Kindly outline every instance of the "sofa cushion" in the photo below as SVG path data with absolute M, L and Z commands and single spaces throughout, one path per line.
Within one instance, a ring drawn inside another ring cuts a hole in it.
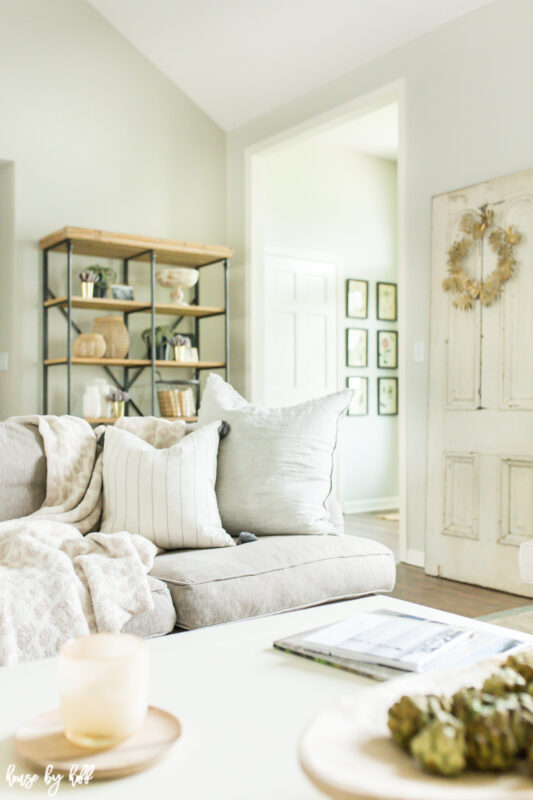
M 106 534 L 124 530 L 147 538 L 162 549 L 227 547 L 234 544 L 232 538 L 222 529 L 215 492 L 220 421 L 216 421 L 187 435 L 168 449 L 157 449 L 132 433 L 113 427 L 106 429 L 103 460 L 103 479 L 104 509 L 100 530 Z
M 46 461 L 44 453 L 42 439 L 35 426 L 12 421 L 0 422 L 0 521 L 24 517 L 40 508 L 45 499 L 46 487 Z
M 258 535 L 295 534 L 333 534 L 338 532 L 328 513 L 327 502 L 332 490 L 334 456 L 340 419 L 346 412 L 352 393 L 348 390 L 286 408 L 253 407 L 217 374 L 210 374 L 204 391 L 197 422 L 201 426 L 221 418 L 230 425 L 229 435 L 220 443 L 216 489 L 219 509 L 224 528 L 234 536 L 245 530 Z
M 228 549 L 169 552 L 156 557 L 151 574 L 166 582 L 172 595 L 177 615 L 177 626 L 189 629 L 315 605 L 375 592 L 391 591 L 395 581 L 395 562 L 392 552 L 382 544 L 367 539 L 345 535 L 336 537 L 313 537 L 305 535 L 263 537 L 253 542 Z
M 122 632 L 133 634 L 144 638 L 164 635 L 172 631 L 176 622 L 176 614 L 170 593 L 165 583 L 148 575 L 148 580 L 154 605 L 152 610 L 131 617 L 122 627 Z

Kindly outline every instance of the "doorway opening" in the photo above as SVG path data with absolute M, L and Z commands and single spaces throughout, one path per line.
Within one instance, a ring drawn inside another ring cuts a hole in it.
M 393 549 L 398 560 L 407 560 L 405 513 L 405 417 L 403 411 L 403 266 L 403 85 L 399 83 L 254 147 L 247 154 L 248 200 L 247 251 L 248 325 L 247 392 L 254 404 L 290 405 L 347 387 L 355 390 L 350 412 L 342 422 L 337 453 L 335 489 L 345 515 L 346 532 L 378 539 Z

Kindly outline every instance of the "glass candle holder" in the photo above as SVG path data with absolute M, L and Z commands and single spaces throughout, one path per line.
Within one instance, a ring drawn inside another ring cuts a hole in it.
M 74 639 L 61 647 L 59 656 L 61 712 L 65 736 L 72 742 L 87 748 L 100 749 L 111 747 L 135 733 L 143 725 L 148 705 L 148 655 L 145 643 L 141 638 L 127 634 L 100 633 Z

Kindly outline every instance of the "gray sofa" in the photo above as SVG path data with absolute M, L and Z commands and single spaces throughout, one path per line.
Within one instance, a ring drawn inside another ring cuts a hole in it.
M 346 536 L 281 535 L 260 537 L 257 541 L 228 548 L 164 552 L 156 557 L 149 579 L 154 603 L 153 610 L 130 619 L 122 630 L 146 637 L 166 634 L 177 627 L 190 629 L 324 603 L 392 589 L 395 581 L 395 565 L 392 552 L 380 543 L 360 537 Z M 23 517 L 38 509 L 44 500 L 46 487 L 46 465 L 41 438 L 33 426 L 8 421 L 0 424 L 0 521 Z M 335 509 L 341 523 L 343 515 L 334 500 L 331 512 Z

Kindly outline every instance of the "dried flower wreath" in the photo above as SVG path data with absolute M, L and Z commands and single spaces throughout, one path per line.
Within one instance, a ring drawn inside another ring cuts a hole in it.
M 478 211 L 466 213 L 461 219 L 460 230 L 465 236 L 453 242 L 449 249 L 447 262 L 449 277 L 444 280 L 442 286 L 445 291 L 450 291 L 455 295 L 453 301 L 454 306 L 462 310 L 472 309 L 474 301 L 478 298 L 484 307 L 492 304 L 501 293 L 503 285 L 513 276 L 517 263 L 514 254 L 514 247 L 520 243 L 522 235 L 512 227 L 505 228 L 494 225 L 494 211 L 483 205 Z M 481 242 L 490 229 L 490 234 L 488 239 L 491 248 L 497 256 L 497 267 L 483 280 L 470 279 L 462 266 L 475 241 Z

